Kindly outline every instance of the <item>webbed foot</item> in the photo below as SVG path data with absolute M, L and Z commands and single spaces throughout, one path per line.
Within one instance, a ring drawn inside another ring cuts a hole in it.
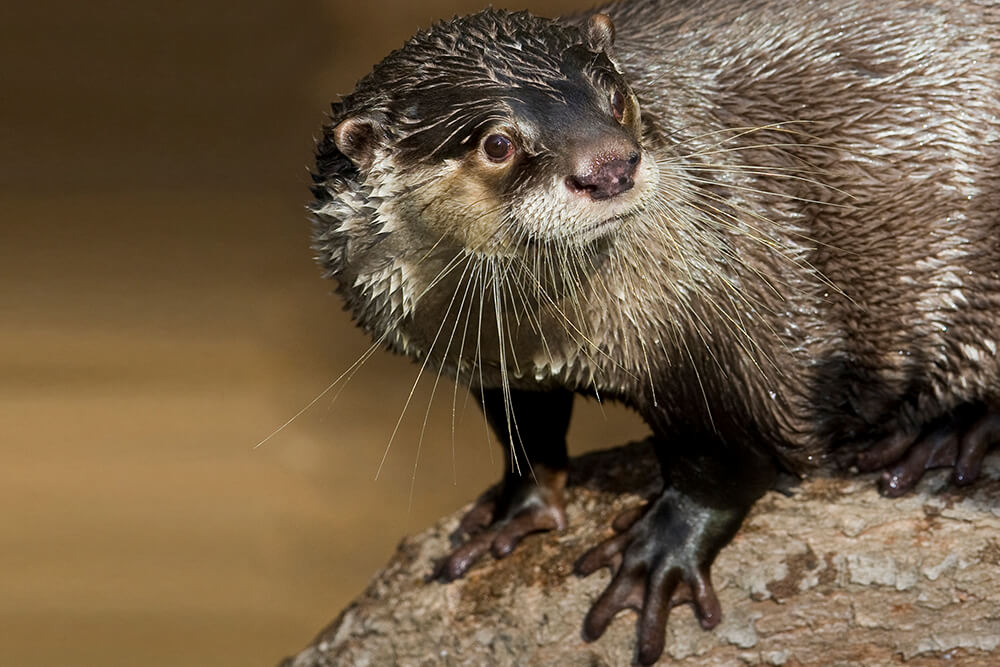
M 520 477 L 508 475 L 500 489 L 488 492 L 479 498 L 473 507 L 463 518 L 453 536 L 454 540 L 468 539 L 439 562 L 430 578 L 448 582 L 460 578 L 488 551 L 498 560 L 511 554 L 523 537 L 536 532 L 565 529 L 566 523 L 563 496 L 567 473 L 562 470 L 551 470 L 542 466 L 536 466 L 533 477 Z
M 614 574 L 610 583 L 591 608 L 584 622 L 583 634 L 586 640 L 593 641 L 603 634 L 614 616 L 623 609 L 630 608 L 639 612 L 637 658 L 642 665 L 653 664 L 663 652 L 667 619 L 671 608 L 685 602 L 691 602 L 703 628 L 710 629 L 721 621 L 721 608 L 710 579 L 710 567 L 721 547 L 728 543 L 739 527 L 746 512 L 740 508 L 723 508 L 704 505 L 669 487 L 655 501 L 643 508 L 624 513 L 615 520 L 614 527 L 618 533 L 587 552 L 578 560 L 575 570 L 579 575 L 586 576 L 603 567 L 610 567 Z
M 857 456 L 858 469 L 868 472 L 885 467 L 879 481 L 880 492 L 891 497 L 899 496 L 913 488 L 927 470 L 944 467 L 953 467 L 952 482 L 958 485 L 968 485 L 978 478 L 986 454 L 990 448 L 1000 443 L 1000 412 L 980 406 L 967 406 L 935 422 L 922 432 L 897 433 L 877 443 Z

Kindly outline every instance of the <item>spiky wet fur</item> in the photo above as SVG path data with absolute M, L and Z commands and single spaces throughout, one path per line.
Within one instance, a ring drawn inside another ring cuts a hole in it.
M 568 44 L 582 41 L 579 17 L 558 23 L 495 10 L 436 26 L 381 63 L 334 111 L 331 127 L 352 114 L 373 113 L 384 123 L 385 142 L 370 173 L 361 173 L 339 150 L 328 132 L 318 147 L 314 248 L 360 324 L 379 341 L 471 386 L 538 388 L 561 386 L 624 401 L 638 410 L 655 431 L 672 437 L 711 434 L 737 446 L 760 446 L 799 473 L 822 464 L 833 451 L 901 429 L 914 431 L 970 401 L 1000 408 L 1000 362 L 997 355 L 1000 291 L 1000 7 L 985 1 L 802 3 L 796 0 L 678 2 L 642 0 L 606 7 L 618 34 L 610 56 L 639 98 L 644 163 L 656 166 L 646 198 L 607 236 L 580 244 L 518 235 L 462 247 L 444 233 L 423 230 L 397 203 L 405 191 L 435 186 L 443 166 L 461 150 L 463 124 L 435 117 L 433 133 L 404 113 L 407 92 L 429 86 L 457 101 L 474 93 L 468 82 L 545 89 L 564 63 L 558 57 Z M 423 71 L 421 81 L 401 76 Z

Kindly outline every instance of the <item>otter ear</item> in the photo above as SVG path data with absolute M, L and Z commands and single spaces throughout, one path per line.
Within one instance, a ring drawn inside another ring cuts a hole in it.
M 590 17 L 585 30 L 586 38 L 589 50 L 596 53 L 605 52 L 609 52 L 613 46 L 615 37 L 615 28 L 612 19 L 606 14 L 598 13 Z
M 366 171 L 373 165 L 375 149 L 378 145 L 374 121 L 370 118 L 365 116 L 354 116 L 341 121 L 333 130 L 333 138 L 338 150 L 355 164 L 361 171 Z

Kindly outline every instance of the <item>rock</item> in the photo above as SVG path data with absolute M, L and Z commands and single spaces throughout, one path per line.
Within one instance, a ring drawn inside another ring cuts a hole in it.
M 702 631 L 688 605 L 677 608 L 671 614 L 662 664 L 699 665 L 753 664 L 776 665 L 983 665 L 1000 663 L 1000 456 L 996 452 L 985 464 L 982 478 L 971 487 L 959 490 L 947 485 L 947 470 L 928 475 L 915 492 L 895 500 L 878 496 L 874 476 L 808 479 L 787 495 L 771 491 L 758 502 L 732 543 L 721 552 L 711 573 L 725 616 L 715 631 Z M 573 563 L 583 552 L 610 534 L 610 522 L 620 511 L 638 504 L 659 485 L 656 461 L 645 442 L 591 454 L 574 459 L 567 497 L 568 528 L 564 533 L 530 536 L 505 560 L 484 559 L 462 579 L 449 584 L 425 581 L 433 562 L 449 550 L 449 537 L 466 508 L 401 543 L 396 554 L 365 590 L 307 649 L 283 662 L 284 667 L 317 667 L 329 665 L 623 665 L 633 661 L 635 613 L 620 613 L 601 640 L 588 644 L 580 638 L 583 616 L 610 578 L 606 571 L 583 579 L 572 574 Z

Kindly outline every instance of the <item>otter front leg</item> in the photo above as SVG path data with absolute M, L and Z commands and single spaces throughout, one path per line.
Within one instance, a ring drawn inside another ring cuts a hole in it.
M 497 558 L 502 558 L 510 554 L 524 536 L 534 532 L 563 529 L 566 522 L 563 496 L 567 475 L 568 457 L 565 439 L 571 413 L 573 394 L 567 391 L 534 392 L 510 390 L 508 405 L 501 389 L 490 389 L 477 396 L 488 421 L 504 448 L 506 465 L 504 477 L 500 485 L 481 496 L 462 520 L 455 535 L 469 538 L 438 564 L 432 577 L 446 581 L 458 579 L 488 550 Z
M 670 609 L 684 602 L 692 602 L 702 627 L 713 628 L 721 620 L 721 609 L 710 579 L 710 568 L 720 549 L 732 539 L 752 505 L 774 482 L 777 470 L 767 458 L 751 451 L 735 451 L 716 444 L 697 451 L 675 452 L 667 443 L 659 442 L 656 449 L 665 481 L 661 494 L 644 508 L 623 514 L 614 522 L 617 534 L 584 554 L 576 564 L 576 573 L 585 576 L 604 566 L 610 567 L 614 573 L 611 582 L 591 608 L 584 622 L 584 636 L 589 642 L 601 636 L 617 613 L 627 607 L 639 612 L 637 658 L 644 665 L 653 664 L 661 655 L 665 645 L 665 628 Z

